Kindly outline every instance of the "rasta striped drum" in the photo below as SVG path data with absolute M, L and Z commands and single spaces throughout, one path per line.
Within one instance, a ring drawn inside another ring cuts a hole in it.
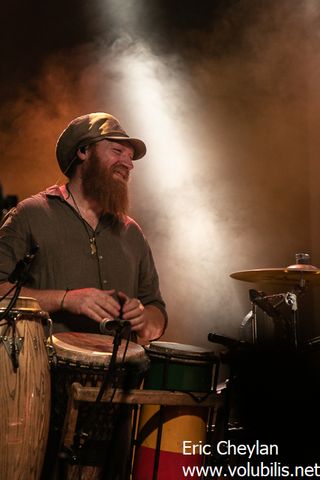
M 36 300 L 25 297 L 19 297 L 15 305 L 0 323 L 0 364 L 1 374 L 0 407 L 1 412 L 0 423 L 0 475 L 2 480 L 36 480 L 40 478 L 44 459 L 49 428 L 50 410 L 50 375 L 43 323 L 48 317 L 46 313 L 42 312 Z M 0 302 L 0 315 L 5 313 L 11 298 L 7 298 Z
M 194 444 L 206 441 L 206 430 L 208 415 L 208 409 L 204 407 L 145 405 L 141 408 L 135 454 L 133 480 L 179 480 L 185 478 L 182 467 L 190 465 L 201 465 L 202 461 L 201 455 L 183 455 L 183 442 L 188 441 Z M 157 390 L 173 390 L 185 392 L 210 392 L 213 379 L 213 367 L 216 357 L 212 351 L 194 346 L 169 342 L 155 341 L 145 348 L 151 361 L 151 365 L 144 382 L 144 389 Z

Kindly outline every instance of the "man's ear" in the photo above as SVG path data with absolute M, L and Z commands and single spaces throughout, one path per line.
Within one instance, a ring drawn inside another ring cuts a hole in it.
M 88 147 L 86 146 L 82 146 L 77 149 L 77 156 L 80 160 L 84 161 L 87 157 Z

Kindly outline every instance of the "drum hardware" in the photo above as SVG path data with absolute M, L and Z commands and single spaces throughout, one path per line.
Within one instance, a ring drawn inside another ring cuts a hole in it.
M 297 309 L 298 311 L 297 297 L 294 293 L 290 292 L 279 294 L 266 295 L 264 292 L 258 292 L 251 289 L 249 292 L 249 296 L 251 301 L 252 307 L 250 311 L 246 314 L 241 323 L 241 327 L 242 331 L 248 324 L 251 324 L 251 340 L 253 344 L 257 344 L 259 341 L 259 331 L 258 312 L 257 307 L 269 317 L 272 319 L 275 324 L 288 321 L 288 320 L 284 318 L 282 311 L 278 310 L 281 305 L 285 304 L 289 306 L 292 312 L 289 322 L 292 337 L 291 341 L 296 349 L 298 348 L 298 324 L 297 320 L 298 314 Z M 271 301 L 276 299 L 280 299 L 278 302 L 273 304 Z
M 4 332 L 5 334 L 0 336 L 0 343 L 3 343 L 8 354 L 10 359 L 11 359 L 14 372 L 16 372 L 19 365 L 19 355 L 23 346 L 24 338 L 18 334 L 17 336 L 16 330 L 17 332 L 16 321 L 20 319 L 20 315 L 12 312 L 7 312 L 7 327 Z M 12 334 L 13 335 L 9 336 L 9 331 L 12 330 Z
M 31 247 L 30 252 L 25 255 L 23 259 L 19 260 L 16 264 L 15 267 L 8 277 L 8 281 L 14 285 L 0 300 L 0 302 L 6 298 L 14 291 L 14 293 L 8 305 L 4 311 L 0 316 L 0 321 L 4 318 L 6 318 L 8 314 L 14 306 L 20 294 L 22 287 L 30 278 L 29 271 L 32 263 L 39 248 L 38 244 Z
M 8 326 L 6 330 L 6 334 L 0 337 L 0 342 L 3 343 L 8 354 L 11 359 L 14 371 L 16 372 L 19 366 L 19 362 L 18 357 L 23 345 L 23 337 L 16 335 L 16 323 L 19 319 L 19 314 L 15 316 L 11 314 L 11 312 L 15 305 L 19 297 L 23 285 L 29 278 L 29 270 L 32 262 L 39 248 L 37 244 L 31 248 L 30 253 L 27 253 L 23 259 L 18 261 L 14 269 L 8 277 L 8 281 L 14 284 L 14 286 L 10 288 L 8 292 L 0 298 L 0 303 L 6 299 L 13 292 L 14 292 L 7 306 L 0 315 L 0 322 L 6 318 Z M 12 329 L 12 337 L 8 336 L 7 331 Z
M 320 336 L 319 336 L 308 339 L 304 344 L 303 349 L 304 352 L 308 352 L 319 351 L 320 347 Z
M 251 340 L 254 345 L 257 341 L 258 336 L 257 327 L 257 308 L 256 304 L 252 303 L 252 307 L 250 311 L 246 314 L 241 323 L 241 327 L 242 331 L 248 324 L 251 324 Z
M 58 362 L 57 356 L 56 353 L 53 342 L 53 323 L 51 318 L 47 318 L 48 332 L 48 338 L 44 339 L 45 345 L 47 351 L 49 363 L 50 366 L 55 367 L 57 366 Z
M 3 343 L 8 354 L 12 362 L 13 368 L 15 372 L 19 366 L 19 363 L 18 358 L 23 345 L 24 339 L 23 337 L 9 337 L 5 335 L 6 336 L 0 336 L 0 343 Z
M 299 348 L 298 327 L 298 307 L 297 296 L 305 292 L 309 286 L 316 286 L 320 285 L 320 269 L 310 264 L 310 255 L 306 253 L 297 253 L 295 257 L 296 263 L 283 268 L 277 268 L 255 269 L 235 272 L 230 274 L 231 278 L 254 283 L 261 283 L 275 285 L 292 285 L 292 290 L 285 293 L 267 295 L 263 292 L 250 289 L 249 294 L 252 308 L 244 318 L 241 324 L 242 329 L 251 322 L 252 338 L 252 342 L 257 344 L 258 338 L 257 306 L 270 317 L 272 318 L 275 324 L 284 318 L 279 308 L 284 302 L 291 310 L 291 318 L 292 342 L 295 349 Z M 278 299 L 278 302 L 273 302 Z
M 12 311 L 12 307 L 9 306 L 16 303 L 17 299 L 14 300 L 14 303 L 11 298 L 8 305 L 4 311 L 4 314 L 6 311 L 6 327 L 1 336 L 0 334 L 0 343 L 3 343 L 6 350 L 10 359 L 11 359 L 14 372 L 16 372 L 19 366 L 19 356 L 24 344 L 24 337 L 19 334 L 17 327 L 17 323 L 20 319 L 24 320 L 28 318 L 33 319 L 33 315 L 26 313 L 26 312 L 22 315 L 16 310 Z M 34 336 L 33 341 L 34 345 L 37 340 Z
M 297 314 L 298 308 L 297 299 L 297 295 L 291 292 L 287 292 L 285 295 L 285 301 L 287 305 L 291 308 L 292 312 L 292 322 L 293 328 L 294 342 L 294 346 L 297 350 L 298 348 L 298 312 Z
M 252 342 L 257 343 L 258 341 L 257 306 L 271 318 L 276 322 L 283 320 L 283 315 L 279 308 L 284 303 L 289 306 L 292 312 L 291 325 L 294 347 L 298 349 L 298 337 L 297 314 L 298 307 L 296 294 L 291 292 L 267 295 L 266 293 L 252 289 L 249 289 L 249 296 L 252 306 L 252 308 L 244 318 L 241 324 L 241 328 L 244 328 L 248 322 L 251 322 L 252 330 Z

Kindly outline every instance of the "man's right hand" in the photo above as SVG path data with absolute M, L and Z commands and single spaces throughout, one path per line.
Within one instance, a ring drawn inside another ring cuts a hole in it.
M 115 290 L 101 290 L 93 288 L 84 288 L 82 289 L 70 290 L 66 292 L 63 301 L 63 310 L 69 311 L 71 313 L 79 315 L 84 315 L 99 323 L 104 319 L 111 319 L 118 318 L 120 313 L 120 305 L 112 296 L 115 292 Z

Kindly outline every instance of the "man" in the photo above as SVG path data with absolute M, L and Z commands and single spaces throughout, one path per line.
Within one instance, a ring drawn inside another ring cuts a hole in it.
M 69 180 L 66 185 L 53 187 L 21 202 L 6 217 L 0 230 L 0 295 L 6 293 L 13 285 L 7 281 L 17 262 L 37 245 L 38 250 L 30 267 L 29 277 L 21 291 L 21 295 L 36 298 L 42 309 L 49 312 L 54 324 L 54 332 L 68 330 L 98 333 L 100 322 L 121 317 L 130 322 L 132 332 L 143 344 L 163 335 L 167 320 L 165 305 L 160 293 L 158 277 L 150 248 L 139 226 L 127 215 L 128 203 L 128 180 L 135 161 L 143 157 L 146 152 L 145 144 L 140 140 L 128 136 L 114 116 L 100 112 L 84 115 L 73 120 L 62 133 L 57 141 L 56 154 L 60 168 Z M 122 407 L 121 412 L 122 423 L 117 433 L 122 443 L 120 462 L 114 451 L 109 458 L 115 461 L 108 465 L 108 479 L 123 479 L 125 452 L 128 445 L 123 437 L 128 430 L 129 412 Z
M 144 342 L 160 337 L 165 329 L 166 317 L 165 305 L 160 294 L 158 278 L 150 249 L 138 225 L 127 216 L 128 200 L 127 184 L 134 162 L 145 155 L 146 147 L 142 141 L 128 136 L 114 116 L 104 113 L 92 113 L 73 120 L 63 132 L 57 142 L 56 154 L 61 170 L 69 179 L 68 183 L 60 187 L 54 186 L 39 194 L 23 201 L 7 217 L 0 231 L 0 293 L 4 294 L 11 286 L 6 280 L 16 264 L 35 244 L 40 247 L 30 269 L 30 278 L 20 294 L 36 298 L 43 310 L 50 312 L 54 321 L 55 331 L 68 329 L 74 331 L 98 331 L 97 326 L 102 320 L 118 318 L 122 304 L 122 319 L 130 321 L 132 330 Z

